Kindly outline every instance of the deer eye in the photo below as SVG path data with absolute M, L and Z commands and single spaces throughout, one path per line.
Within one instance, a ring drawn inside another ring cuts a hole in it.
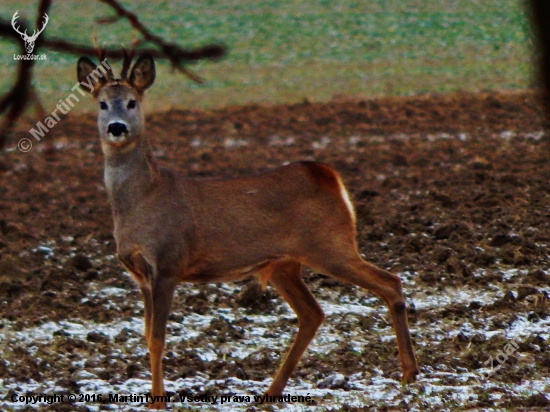
M 100 109 L 103 110 L 107 110 L 108 108 L 108 106 L 106 102 L 102 101 L 100 103 Z
M 133 99 L 129 101 L 127 107 L 128 109 L 132 109 L 136 108 L 137 102 L 136 104 L 136 100 L 133 100 Z

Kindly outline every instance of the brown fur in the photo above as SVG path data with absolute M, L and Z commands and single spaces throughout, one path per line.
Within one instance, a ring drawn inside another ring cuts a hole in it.
M 290 376 L 324 318 L 322 310 L 302 280 L 301 266 L 306 265 L 320 272 L 368 289 L 379 295 L 388 304 L 395 328 L 404 382 L 413 382 L 418 371 L 408 327 L 401 281 L 398 277 L 366 262 L 360 257 L 356 242 L 355 216 L 346 191 L 337 173 L 327 165 L 315 162 L 294 163 L 266 173 L 230 179 L 190 179 L 155 164 L 144 128 L 140 102 L 144 91 L 154 80 L 154 64 L 150 57 L 142 56 L 133 67 L 127 82 L 113 80 L 94 85 L 94 94 L 104 107 L 99 111 L 98 124 L 105 160 L 105 181 L 112 205 L 118 256 L 140 286 L 144 298 L 145 334 L 150 354 L 152 375 L 152 396 L 164 396 L 162 361 L 167 321 L 175 286 L 181 282 L 224 282 L 255 275 L 264 287 L 269 282 L 285 298 L 298 316 L 299 328 L 296 338 L 267 393 L 272 396 L 281 394 Z M 79 81 L 94 68 L 86 59 L 80 59 L 78 66 Z M 151 407 L 164 408 L 164 402 L 157 402 Z M 115 123 L 119 132 L 113 132 Z

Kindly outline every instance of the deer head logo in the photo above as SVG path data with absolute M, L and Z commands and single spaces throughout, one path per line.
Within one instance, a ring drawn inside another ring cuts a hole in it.
M 15 31 L 20 34 L 25 43 L 25 48 L 28 54 L 31 54 L 34 48 L 36 39 L 39 35 L 45 28 L 49 20 L 48 14 L 44 13 L 44 21 L 41 29 L 37 31 L 35 29 L 32 36 L 28 36 L 26 30 L 23 32 L 20 31 L 20 27 L 16 25 L 16 21 L 18 17 L 18 11 L 16 11 L 12 18 L 11 24 Z

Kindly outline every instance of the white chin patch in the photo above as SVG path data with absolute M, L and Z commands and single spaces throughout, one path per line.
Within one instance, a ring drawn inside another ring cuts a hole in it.
M 126 141 L 127 137 L 127 134 L 123 133 L 121 135 L 117 136 L 113 135 L 112 133 L 108 133 L 108 137 L 109 141 L 116 143 L 120 143 Z

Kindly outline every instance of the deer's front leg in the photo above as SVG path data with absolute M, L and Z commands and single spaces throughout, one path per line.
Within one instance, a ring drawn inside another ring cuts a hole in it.
M 150 409 L 166 409 L 166 402 L 163 382 L 162 359 L 165 343 L 166 327 L 176 284 L 173 280 L 163 278 L 158 275 L 151 281 L 151 300 L 152 306 L 150 316 L 150 322 L 147 341 L 150 358 L 152 378 L 152 389 L 151 391 L 152 399 L 149 405 Z

